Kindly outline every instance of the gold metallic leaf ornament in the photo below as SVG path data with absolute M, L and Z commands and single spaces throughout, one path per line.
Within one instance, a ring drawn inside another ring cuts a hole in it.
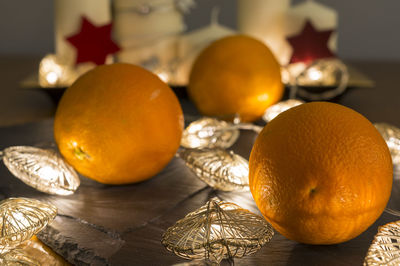
M 262 117 L 265 122 L 269 122 L 281 113 L 289 109 L 302 104 L 305 103 L 304 101 L 295 99 L 287 99 L 289 100 L 282 101 L 277 103 L 273 105 L 268 108 L 267 109 Z
M 273 237 L 273 230 L 263 217 L 256 215 L 245 209 L 233 203 L 226 202 L 213 198 L 197 210 L 188 214 L 182 219 L 177 221 L 175 225 L 167 229 L 162 239 L 162 244 L 170 251 L 183 258 L 197 260 L 201 259 L 215 263 L 219 263 L 223 259 L 229 259 L 238 258 L 255 253 L 257 251 Z
M 0 265 L 27 265 L 31 266 L 35 265 L 52 266 L 66 266 L 70 264 L 64 260 L 61 256 L 55 253 L 35 236 L 30 239 L 24 242 L 20 245 L 4 254 L 0 254 Z
M 227 122 L 212 118 L 202 118 L 195 121 L 190 124 L 185 129 L 182 136 L 181 145 L 186 148 L 213 148 L 217 147 L 224 148 L 228 148 L 234 144 L 238 138 L 240 133 L 238 128 L 234 126 Z
M 22 249 L 17 248 L 12 250 L 11 250 L 3 254 L 0 254 L 0 265 L 7 266 L 24 266 L 22 265 L 31 266 L 41 266 L 40 262 L 28 254 Z
M 61 156 L 54 151 L 27 146 L 14 146 L 6 148 L 2 153 L 4 164 L 12 174 L 28 185 L 40 191 L 51 194 L 64 195 L 68 195 L 73 194 L 80 184 L 80 180 L 74 169 L 65 162 Z
M 349 74 L 347 66 L 339 60 L 335 59 L 319 59 L 306 66 L 304 70 L 295 77 L 295 82 L 293 90 L 297 92 L 297 95 L 304 99 L 313 101 L 328 100 L 332 99 L 345 92 L 348 86 Z M 315 91 L 310 91 L 305 89 L 304 86 L 310 86 L 316 89 L 328 86 L 334 86 L 334 89 Z
M 0 253 L 5 253 L 14 248 L 23 242 L 29 239 L 40 231 L 57 216 L 57 208 L 52 205 L 44 203 L 34 199 L 22 198 L 10 198 L 0 202 L 0 223 L 1 227 L 0 244 Z
M 240 123 L 240 119 L 235 119 L 235 123 L 231 123 L 213 118 L 205 117 L 192 122 L 183 132 L 181 142 L 181 146 L 187 148 L 195 148 L 199 149 L 208 148 L 223 148 L 225 149 L 231 147 L 237 140 L 240 134 L 240 129 L 245 130 L 250 130 L 259 133 L 262 129 L 262 127 L 251 123 Z
M 395 221 L 379 227 L 378 232 L 375 237 L 369 249 L 364 261 L 364 266 L 379 266 L 377 265 L 395 266 L 400 265 L 400 221 Z
M 224 191 L 249 191 L 249 181 L 248 176 L 249 174 L 248 161 L 239 155 L 236 154 L 232 151 L 227 151 L 223 149 L 206 149 L 202 150 L 194 149 L 182 149 L 178 151 L 179 157 L 183 159 L 188 167 L 202 180 L 210 186 L 216 189 Z
M 392 158 L 393 164 L 398 165 L 400 164 L 400 129 L 392 125 L 385 123 L 375 123 L 374 125 L 386 142 L 390 151 Z

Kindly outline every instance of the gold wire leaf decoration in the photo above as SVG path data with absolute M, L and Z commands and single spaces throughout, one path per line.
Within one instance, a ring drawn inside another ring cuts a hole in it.
M 181 146 L 188 148 L 217 148 L 215 147 L 224 148 L 228 148 L 232 146 L 236 141 L 239 137 L 240 133 L 239 129 L 234 125 L 227 122 L 212 118 L 202 118 L 193 122 L 187 126 L 183 132 L 181 142 Z
M 12 174 L 28 185 L 40 191 L 51 194 L 62 195 L 69 195 L 74 193 L 80 184 L 80 180 L 77 174 L 73 168 L 67 164 L 59 154 L 52 150 L 42 149 L 34 147 L 24 146 L 14 146 L 5 149 L 3 153 L 3 162 Z
M 0 254 L 0 265 L 9 266 L 24 266 L 22 265 L 31 266 L 39 266 L 42 264 L 35 258 L 26 253 L 23 249 L 17 248 L 9 251 L 3 254 Z
M 188 167 L 202 180 L 210 186 L 216 189 L 224 191 L 249 191 L 249 182 L 248 178 L 249 172 L 248 161 L 239 155 L 236 154 L 232 151 L 227 151 L 223 149 L 206 149 L 202 150 L 194 149 L 182 149 L 178 151 L 179 157 L 183 159 Z
M 278 102 L 278 103 L 271 106 L 266 110 L 262 118 L 265 122 L 269 122 L 281 113 L 289 109 L 302 104 L 305 103 L 304 101 L 295 99 L 289 99 L 289 100 Z
M 22 198 L 10 198 L 0 202 L 0 215 L 1 213 L 0 222 L 1 227 L 0 244 L 0 253 L 4 253 L 17 246 L 23 242 L 29 239 L 40 231 L 57 216 L 57 208 L 54 206 L 34 199 Z
M 0 265 L 41 265 L 62 266 L 71 265 L 64 260 L 61 256 L 57 254 L 44 244 L 34 235 L 32 238 L 24 242 L 20 245 L 15 248 L 4 254 L 0 254 Z
M 188 214 L 165 232 L 162 239 L 162 244 L 170 251 L 182 258 L 197 260 L 202 259 L 216 263 L 220 263 L 221 259 L 229 259 L 238 258 L 255 253 L 265 244 L 270 241 L 274 233 L 271 226 L 264 218 L 249 211 L 233 203 L 221 201 L 214 198 L 195 211 Z
M 379 227 L 378 232 L 375 237 L 369 249 L 366 257 L 364 261 L 364 266 L 375 266 L 380 265 L 395 266 L 400 265 L 400 221 L 395 221 Z
M 344 63 L 337 59 L 320 59 L 314 61 L 306 66 L 294 79 L 295 79 L 292 90 L 296 91 L 297 95 L 304 99 L 313 101 L 330 100 L 345 92 L 348 86 L 349 78 L 349 72 L 347 67 Z M 321 87 L 332 86 L 332 89 L 315 91 L 305 89 L 307 86 L 316 88 Z
M 374 125 L 386 142 L 390 151 L 392 158 L 393 164 L 400 164 L 400 129 L 392 125 L 385 123 L 375 123 Z

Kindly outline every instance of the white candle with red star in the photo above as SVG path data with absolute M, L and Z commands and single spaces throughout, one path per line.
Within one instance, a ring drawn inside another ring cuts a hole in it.
M 286 36 L 290 39 L 292 37 L 300 34 L 304 29 L 307 23 L 311 23 L 313 28 L 316 32 L 320 32 L 333 31 L 330 35 L 327 41 L 327 45 L 333 54 L 335 53 L 337 44 L 337 33 L 336 29 L 338 24 L 338 14 L 336 10 L 328 6 L 312 0 L 308 0 L 295 5 L 288 10 L 287 15 L 285 27 Z
M 57 57 L 63 58 L 71 66 L 75 64 L 76 58 L 76 49 L 65 39 L 78 32 L 81 26 L 82 20 L 82 16 L 86 17 L 96 25 L 103 25 L 111 22 L 111 5 L 110 0 L 55 0 L 54 3 L 55 36 L 55 49 Z

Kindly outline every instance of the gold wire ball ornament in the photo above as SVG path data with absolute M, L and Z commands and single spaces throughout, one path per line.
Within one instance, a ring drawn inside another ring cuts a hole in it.
M 23 242 L 29 239 L 40 231 L 57 216 L 57 208 L 53 205 L 44 203 L 34 199 L 22 198 L 10 198 L 0 202 L 0 215 L 1 213 L 0 222 L 1 227 L 0 246 L 0 253 L 4 253 L 14 248 Z
M 385 123 L 375 123 L 374 125 L 386 142 L 390 151 L 393 163 L 393 164 L 397 165 L 400 164 L 400 129 L 392 125 Z
M 212 118 L 206 118 L 206 117 L 195 121 L 190 124 L 183 132 L 181 143 L 181 146 L 188 148 L 229 148 L 235 143 L 238 138 L 240 133 L 238 128 L 234 126 L 227 122 Z
M 255 253 L 265 244 L 270 241 L 274 233 L 270 224 L 262 217 L 242 208 L 234 203 L 226 202 L 213 198 L 204 205 L 195 211 L 188 214 L 182 219 L 177 221 L 175 225 L 167 229 L 162 238 L 162 244 L 170 251 L 180 257 L 187 259 L 198 260 L 202 259 L 214 263 L 219 263 L 223 259 L 229 259 L 238 258 Z
M 0 265 L 9 266 L 21 266 L 25 265 L 34 266 L 41 266 L 41 263 L 37 260 L 28 254 L 22 249 L 17 248 L 12 250 L 11 250 L 3 254 L 0 254 Z
M 302 104 L 305 103 L 304 101 L 295 99 L 289 99 L 284 101 L 278 102 L 279 103 L 273 105 L 268 108 L 267 109 L 262 117 L 265 122 L 269 122 L 281 113 L 289 109 Z
M 248 180 L 249 170 L 248 161 L 239 155 L 236 154 L 232 151 L 227 151 L 223 149 L 206 149 L 202 150 L 194 149 L 182 149 L 178 151 L 178 156 L 183 159 L 188 167 L 202 180 L 210 186 L 216 189 L 224 191 L 249 191 L 249 178 Z
M 69 195 L 74 193 L 80 184 L 80 180 L 74 169 L 66 163 L 60 155 L 55 151 L 26 146 L 15 146 L 4 149 L 4 151 L 0 153 L 3 157 L 3 162 L 12 174 L 28 185 L 33 187 L 38 190 L 46 193 L 60 195 Z
M 381 265 L 396 266 L 400 264 L 400 221 L 395 221 L 379 227 L 378 232 L 375 237 L 369 249 L 364 261 L 364 266 L 374 266 Z

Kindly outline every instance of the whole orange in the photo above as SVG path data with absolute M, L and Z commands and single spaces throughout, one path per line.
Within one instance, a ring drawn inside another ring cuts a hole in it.
M 99 182 L 109 184 L 123 184 L 141 181 L 150 178 L 162 170 L 173 157 L 179 147 L 183 128 L 183 115 L 178 99 L 170 88 L 155 75 L 140 67 L 128 64 L 119 64 L 100 66 L 82 76 L 70 87 L 65 92 L 57 108 L 54 124 L 54 137 L 61 153 L 68 162 L 80 173 Z
M 190 97 L 200 112 L 205 115 L 210 116 L 216 116 L 223 119 L 231 119 L 237 115 L 245 122 L 253 121 L 260 118 L 268 107 L 276 102 L 282 97 L 283 91 L 283 86 L 281 80 L 280 66 L 269 48 L 261 42 L 251 37 L 243 35 L 233 35 L 216 41 L 203 50 L 197 58 L 192 68 L 189 80 L 188 91 Z
M 315 102 L 298 106 L 282 113 L 265 126 L 257 138 L 252 150 L 249 162 L 249 184 L 254 199 L 261 212 L 274 228 L 289 239 L 308 244 L 333 244 L 350 240 L 365 231 L 382 213 L 389 199 L 392 185 L 392 161 L 387 145 L 375 127 L 362 115 L 346 107 L 336 104 L 324 102 Z

